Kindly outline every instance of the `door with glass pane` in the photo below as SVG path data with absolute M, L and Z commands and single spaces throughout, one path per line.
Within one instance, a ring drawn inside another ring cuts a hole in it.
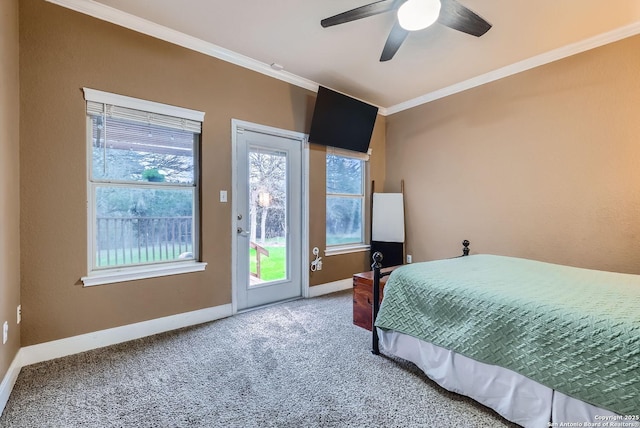
M 295 139 L 237 128 L 236 147 L 237 179 L 235 192 L 236 208 L 236 293 L 237 309 L 241 310 L 301 296 L 302 198 L 302 140 Z

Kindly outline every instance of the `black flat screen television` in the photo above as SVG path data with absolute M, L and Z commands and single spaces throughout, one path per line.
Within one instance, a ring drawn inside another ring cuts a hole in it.
M 308 140 L 312 143 L 366 153 L 368 150 L 378 110 L 376 107 L 321 86 L 318 91 Z

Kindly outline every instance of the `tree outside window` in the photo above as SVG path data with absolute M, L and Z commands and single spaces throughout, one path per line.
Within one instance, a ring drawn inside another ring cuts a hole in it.
M 135 110 L 89 102 L 87 111 L 90 130 L 89 147 L 91 152 L 89 168 L 89 186 L 92 202 L 90 223 L 92 254 L 89 266 L 97 270 L 184 260 L 195 260 L 197 256 L 196 235 L 198 186 L 197 179 L 197 151 L 200 134 L 200 123 L 193 123 L 189 130 L 182 119 Z
M 338 246 L 358 244 L 364 243 L 364 183 L 365 161 L 351 157 L 332 154 L 327 154 L 326 159 L 326 246 Z

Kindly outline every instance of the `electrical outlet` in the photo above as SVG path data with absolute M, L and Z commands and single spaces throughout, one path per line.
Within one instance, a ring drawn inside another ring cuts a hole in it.
M 407 264 L 411 264 L 412 262 L 412 255 L 407 254 L 406 257 L 406 262 Z
M 8 330 L 9 326 L 7 321 L 5 321 L 3 325 L 3 344 L 5 344 L 7 342 L 8 338 Z
M 20 324 L 21 320 L 21 305 L 18 305 L 17 308 L 17 324 Z

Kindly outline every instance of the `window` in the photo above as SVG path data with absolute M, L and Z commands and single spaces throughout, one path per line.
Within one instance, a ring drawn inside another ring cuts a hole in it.
M 83 279 L 86 286 L 205 269 L 197 262 L 199 249 L 199 205 L 198 160 L 203 113 L 107 93 L 84 88 L 87 107 L 88 172 L 89 276 Z
M 340 151 L 330 149 L 326 157 L 326 245 L 334 250 L 340 247 L 364 246 L 364 203 L 366 161 L 362 158 L 347 155 Z

